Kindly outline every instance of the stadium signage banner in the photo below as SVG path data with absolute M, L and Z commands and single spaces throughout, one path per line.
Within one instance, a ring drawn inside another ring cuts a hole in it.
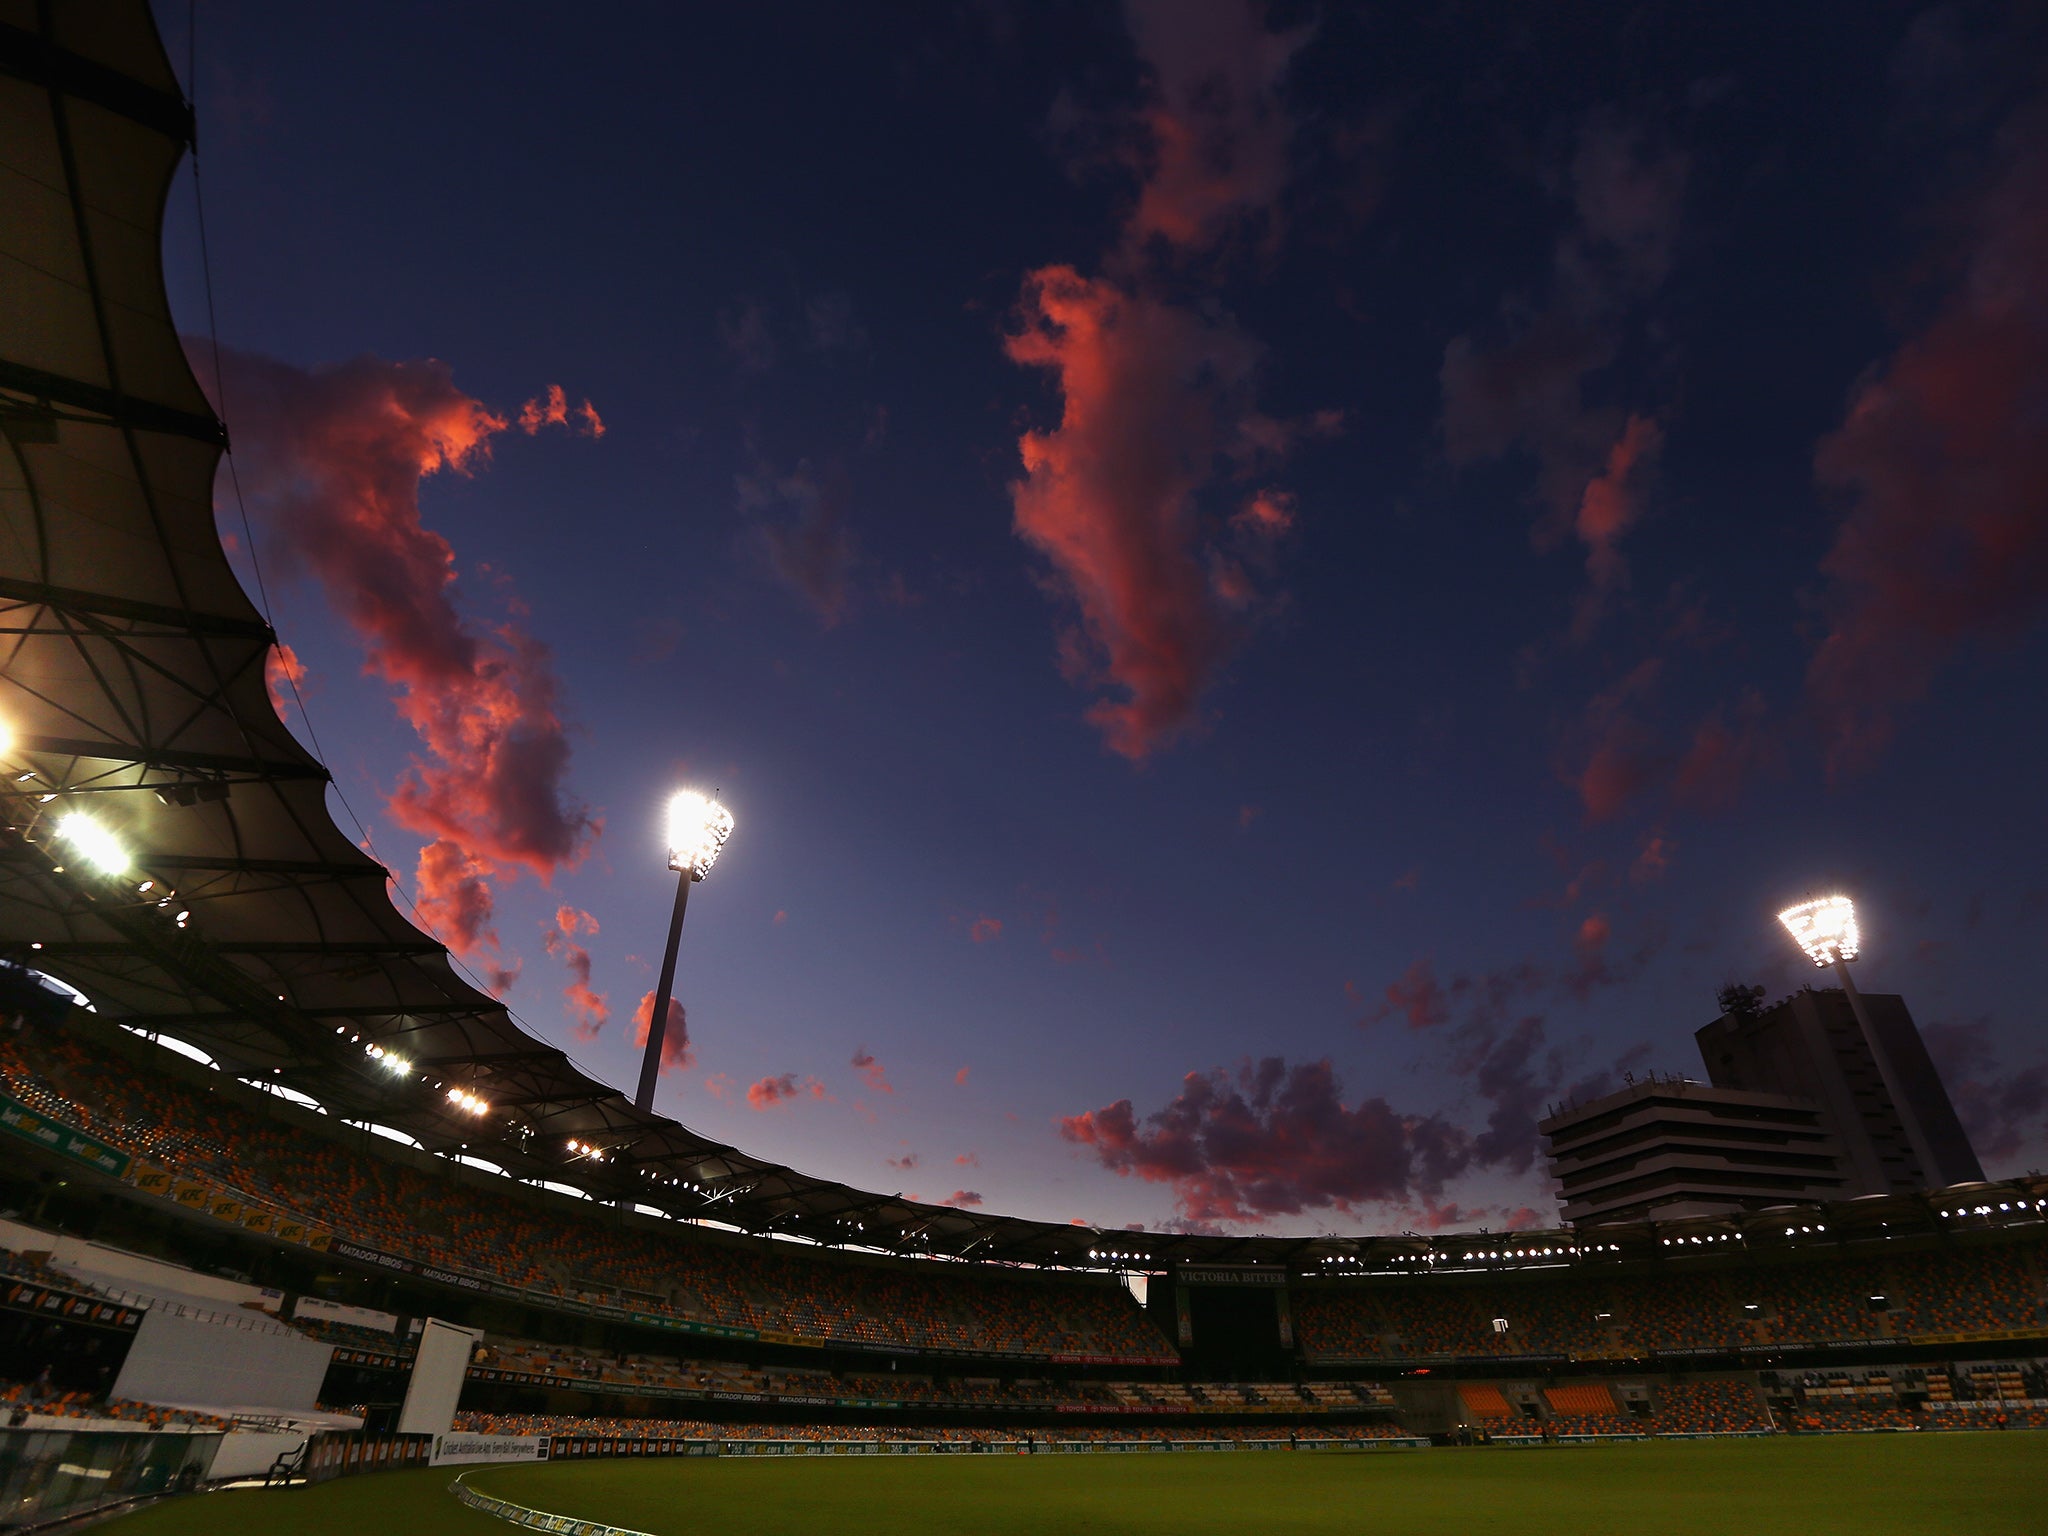
M 29 1282 L 6 1282 L 0 1293 L 0 1304 L 10 1309 L 62 1317 L 75 1321 L 132 1331 L 139 1325 L 143 1311 L 118 1305 L 106 1300 Z
M 128 1156 L 68 1125 L 40 1114 L 13 1098 L 0 1093 L 0 1127 L 17 1136 L 116 1178 L 126 1173 L 130 1162 Z
M 1225 1286 L 1258 1286 L 1285 1287 L 1289 1279 L 1284 1270 L 1265 1266 L 1186 1265 L 1174 1270 L 1175 1280 L 1184 1285 Z
M 430 1458 L 430 1465 L 502 1463 L 547 1460 L 550 1441 L 548 1436 L 513 1436 L 452 1433 L 435 1436 Z

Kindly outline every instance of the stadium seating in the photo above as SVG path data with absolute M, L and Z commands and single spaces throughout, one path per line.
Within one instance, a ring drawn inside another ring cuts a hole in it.
M 101 1399 L 83 1391 L 49 1392 L 33 1383 L 0 1382 L 0 1425 L 19 1417 L 41 1416 L 68 1419 L 117 1420 L 156 1429 L 176 1427 L 223 1431 L 233 1427 L 229 1420 L 199 1412 L 119 1399 Z
M 721 1402 L 774 1401 L 779 1412 L 826 1405 L 860 1414 L 895 1407 L 1060 1414 L 1069 1439 L 1129 1436 L 1117 1421 L 1167 1420 L 1141 1437 L 1286 1439 L 1290 1434 L 1399 1435 L 1394 1394 L 1379 1380 L 1165 1381 L 1078 1379 L 1062 1368 L 1083 1363 L 1170 1364 L 1174 1351 L 1123 1289 L 1099 1282 L 979 1266 L 894 1261 L 709 1235 L 693 1225 L 635 1223 L 515 1186 L 332 1138 L 234 1088 L 217 1092 L 63 1035 L 0 1033 L 0 1082 L 13 1097 L 162 1169 L 388 1254 L 460 1270 L 524 1291 L 540 1309 L 567 1299 L 604 1302 L 662 1319 L 765 1335 L 762 1361 L 696 1358 L 680 1333 L 676 1349 L 602 1349 L 626 1336 L 591 1330 L 578 1348 L 491 1334 L 471 1366 L 474 1380 L 631 1397 L 702 1393 L 702 1417 L 665 1421 L 710 1431 Z M 2045 1326 L 2043 1245 L 2036 1241 L 1793 1262 L 1672 1266 L 1662 1273 L 1311 1279 L 1293 1286 L 1293 1317 L 1309 1363 L 1439 1358 L 1484 1362 L 1502 1378 L 1548 1375 L 1547 1359 L 1603 1360 L 1741 1349 L 2039 1332 Z M 2034 1425 L 2048 1409 L 2048 1384 L 2032 1364 L 1810 1371 L 1771 1385 L 1792 1403 L 1786 1427 L 1815 1432 Z M 1496 1430 L 1580 1434 L 1761 1433 L 1776 1427 L 1753 1379 L 1718 1377 L 1650 1387 L 1629 1412 L 1602 1382 L 1556 1382 L 1541 1389 L 1542 1421 L 1530 1418 L 1532 1391 L 1467 1379 L 1456 1386 L 1468 1419 Z M 164 1410 L 15 1385 L 0 1402 L 73 1416 L 163 1417 Z M 339 1348 L 404 1358 L 410 1339 L 316 1316 L 294 1326 Z M 845 1356 L 777 1351 L 794 1341 L 883 1348 L 909 1369 L 847 1369 Z M 0 1278 L 87 1290 L 35 1256 L 0 1251 Z M 791 1428 L 754 1424 L 731 1434 L 948 1437 L 954 1430 Z M 563 1401 L 502 1393 L 477 1399 L 535 1406 Z M 643 1425 L 651 1421 L 576 1417 L 563 1423 Z M 336 1377 L 337 1391 L 361 1394 L 360 1378 Z M 987 1358 L 970 1366 L 944 1357 L 969 1350 Z M 1331 1424 L 1375 1410 L 1373 1424 Z
M 1480 1383 L 1461 1383 L 1458 1388 L 1460 1399 L 1467 1413 L 1477 1418 L 1489 1420 L 1510 1418 L 1515 1411 L 1495 1385 Z
M 937 1272 L 704 1242 L 688 1232 L 605 1226 L 577 1211 L 546 1211 L 526 1198 L 423 1173 L 343 1146 L 172 1078 L 138 1072 L 112 1052 L 86 1052 L 65 1036 L 0 1039 L 0 1078 L 18 1100 L 172 1171 L 215 1180 L 249 1202 L 325 1227 L 360 1244 L 437 1266 L 465 1269 L 538 1294 L 608 1302 L 714 1325 L 899 1349 L 1151 1361 L 1171 1358 L 1170 1346 L 1120 1287 L 978 1270 Z
M 1704 1380 L 1665 1385 L 1656 1391 L 1653 1416 L 1656 1432 L 1697 1434 L 1754 1433 L 1775 1428 L 1754 1383 L 1746 1380 Z
M 683 1418 L 622 1418 L 591 1416 L 477 1413 L 465 1411 L 456 1415 L 455 1432 L 510 1436 L 548 1435 L 569 1438 L 687 1439 L 826 1443 L 845 1441 L 931 1442 L 1016 1447 L 1028 1438 L 1039 1443 L 1117 1440 L 1173 1441 L 1216 1440 L 1287 1443 L 1292 1439 L 1361 1441 L 1407 1437 L 1408 1432 L 1392 1423 L 1337 1425 L 1280 1422 L 1247 1426 L 1121 1428 L 1093 1425 L 992 1429 L 924 1426 L 739 1423 Z

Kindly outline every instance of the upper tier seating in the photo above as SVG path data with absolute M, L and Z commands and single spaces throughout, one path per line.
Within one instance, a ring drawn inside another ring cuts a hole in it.
M 0 1037 L 0 1077 L 14 1098 L 176 1173 L 217 1180 L 244 1199 L 328 1228 L 360 1244 L 430 1264 L 468 1270 L 543 1295 L 603 1300 L 703 1323 L 913 1350 L 971 1350 L 1040 1357 L 1069 1355 L 1138 1361 L 1171 1359 L 1172 1349 L 1121 1286 L 954 1266 L 868 1264 L 770 1246 L 707 1242 L 686 1226 L 666 1230 L 606 1223 L 602 1216 L 419 1171 L 351 1148 L 165 1074 L 143 1073 L 114 1051 L 87 1051 L 66 1036 Z

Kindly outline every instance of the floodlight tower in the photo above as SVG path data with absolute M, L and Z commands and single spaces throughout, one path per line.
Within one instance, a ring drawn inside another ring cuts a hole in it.
M 1931 1186 L 1937 1175 L 1937 1165 L 1889 1055 L 1873 1027 L 1860 994 L 1855 985 L 1847 963 L 1860 955 L 1860 932 L 1852 899 L 1836 895 L 1808 900 L 1780 912 L 1779 920 L 1816 966 L 1835 970 L 1870 1055 L 1920 1168 L 1922 1180 Z
M 664 958 L 651 1005 L 646 1045 L 634 1106 L 646 1112 L 652 1109 L 677 955 L 691 884 L 705 880 L 734 826 L 734 818 L 715 798 L 684 789 L 671 798 L 668 815 L 668 867 L 678 873 L 678 884 Z

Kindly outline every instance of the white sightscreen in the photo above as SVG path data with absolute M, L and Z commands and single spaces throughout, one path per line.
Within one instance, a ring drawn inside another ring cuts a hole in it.
M 473 1349 L 482 1336 L 482 1330 L 471 1330 L 430 1317 L 422 1329 L 406 1395 L 397 1426 L 397 1433 L 443 1435 L 449 1432 Z
M 161 1301 L 145 1313 L 113 1388 L 114 1397 L 150 1403 L 242 1409 L 313 1410 L 332 1352 L 332 1346 L 259 1319 L 194 1313 Z

